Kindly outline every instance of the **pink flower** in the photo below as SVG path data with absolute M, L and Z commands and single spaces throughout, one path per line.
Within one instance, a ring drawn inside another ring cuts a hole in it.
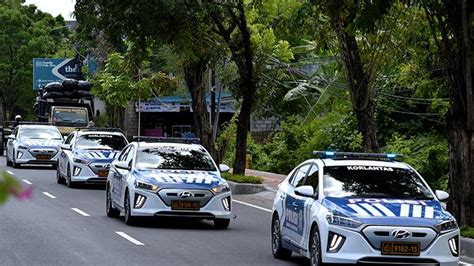
M 19 200 L 26 200 L 31 198 L 32 196 L 33 188 L 32 186 L 28 186 L 26 187 L 22 187 L 22 189 L 21 190 L 11 189 L 10 192 Z

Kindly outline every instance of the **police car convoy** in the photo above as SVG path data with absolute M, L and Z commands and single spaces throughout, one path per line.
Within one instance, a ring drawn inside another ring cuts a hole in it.
M 442 208 L 439 200 L 447 200 L 448 194 L 442 191 L 433 192 L 420 175 L 408 164 L 396 161 L 398 155 L 390 154 L 374 154 L 327 152 L 314 152 L 319 158 L 307 160 L 296 167 L 280 185 L 274 201 L 272 223 L 272 250 L 274 257 L 281 259 L 287 258 L 294 252 L 309 258 L 312 266 L 327 263 L 361 264 L 458 265 L 459 251 L 459 229 L 454 217 Z
M 449 195 L 442 191 L 433 191 L 418 173 L 408 164 L 398 161 L 399 156 L 394 154 L 378 154 L 331 152 L 314 152 L 317 158 L 308 160 L 297 166 L 279 186 L 274 201 L 271 229 L 272 251 L 275 258 L 282 259 L 288 258 L 294 252 L 309 258 L 312 266 L 324 263 L 365 264 L 390 264 L 457 265 L 459 256 L 459 228 L 453 216 L 444 210 L 440 202 L 447 199 Z M 137 217 L 183 217 L 212 220 L 217 228 L 228 228 L 232 216 L 230 187 L 220 174 L 230 169 L 225 165 L 217 165 L 198 139 L 183 139 L 139 137 L 129 144 L 120 130 L 97 128 L 82 129 L 72 132 L 64 141 L 55 126 L 24 123 L 16 127 L 8 138 L 6 149 L 6 164 L 17 168 L 21 164 L 50 164 L 57 169 L 57 182 L 72 186 L 77 183 L 106 183 L 106 212 L 109 217 L 124 215 L 126 224 L 135 224 Z

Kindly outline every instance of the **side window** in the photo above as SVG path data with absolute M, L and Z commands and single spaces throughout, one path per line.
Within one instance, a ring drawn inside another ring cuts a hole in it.
M 117 159 L 119 161 L 125 161 L 125 159 L 127 156 L 131 146 L 127 146 L 129 147 L 124 148 L 120 154 Z
M 291 184 L 296 187 L 303 185 L 304 179 L 308 171 L 311 166 L 311 164 L 305 164 L 298 169 L 293 178 Z
M 12 135 L 15 135 L 13 136 L 18 137 L 18 130 L 19 132 L 18 127 L 17 127 L 13 130 Z
M 304 182 L 304 185 L 309 185 L 313 187 L 315 192 L 317 193 L 318 191 L 319 177 L 318 166 L 315 164 L 313 164 L 309 172 L 308 173 L 307 177 Z
M 130 166 L 132 165 L 132 161 L 134 156 L 134 150 L 135 150 L 133 146 L 130 146 L 130 147 L 127 153 L 125 160 L 128 164 Z
M 74 136 L 74 133 L 71 133 L 66 139 L 64 143 L 67 144 L 71 144 L 71 142 Z

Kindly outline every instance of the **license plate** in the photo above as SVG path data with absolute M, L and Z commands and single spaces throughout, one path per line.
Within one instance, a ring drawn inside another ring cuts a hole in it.
M 200 209 L 200 205 L 199 202 L 195 201 L 173 201 L 172 200 L 171 205 L 172 210 L 198 210 Z
M 51 159 L 51 155 L 39 154 L 41 155 L 36 155 L 36 159 L 41 160 L 49 160 Z
M 384 255 L 395 255 L 414 256 L 419 256 L 420 254 L 420 243 L 415 243 L 395 242 L 382 242 L 381 247 L 381 254 Z
M 98 177 L 107 177 L 109 172 L 108 170 L 99 170 L 98 173 Z

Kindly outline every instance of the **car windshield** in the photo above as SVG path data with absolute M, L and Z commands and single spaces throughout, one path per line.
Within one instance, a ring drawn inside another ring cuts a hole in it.
M 25 128 L 25 127 L 20 129 L 19 134 L 19 138 L 22 139 L 47 139 L 62 140 L 62 137 L 59 131 L 54 127 L 31 127 Z
M 215 167 L 210 156 L 206 152 L 203 148 L 176 147 L 172 146 L 161 146 L 163 147 L 145 148 L 138 151 L 137 155 L 136 166 L 138 168 L 153 169 L 170 169 L 191 170 L 212 171 L 216 171 Z
M 52 117 L 52 121 L 57 125 L 67 125 L 82 126 L 86 126 L 88 122 L 87 119 L 87 113 L 86 109 L 82 108 L 81 109 L 67 108 L 56 108 L 53 112 Z
M 121 150 L 127 145 L 127 141 L 123 136 L 108 134 L 89 134 L 85 135 L 78 136 L 76 143 L 76 149 L 102 149 L 117 150 Z
M 335 197 L 355 197 L 378 198 L 411 199 L 433 199 L 431 192 L 416 173 L 410 169 L 374 166 L 367 166 L 347 165 L 345 166 L 336 166 L 324 167 L 324 174 L 323 182 L 324 190 L 324 195 Z

